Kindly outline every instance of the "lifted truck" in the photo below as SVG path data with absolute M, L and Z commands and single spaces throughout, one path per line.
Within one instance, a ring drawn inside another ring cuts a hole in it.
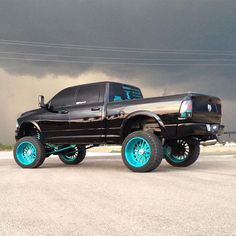
M 75 165 L 82 162 L 86 155 L 86 149 L 103 144 L 109 144 L 122 145 L 122 158 L 125 164 L 130 170 L 140 172 L 152 171 L 159 166 L 163 158 L 171 165 L 177 167 L 185 167 L 194 163 L 198 158 L 200 151 L 200 143 L 211 140 L 216 140 L 218 135 L 222 134 L 224 128 L 221 124 L 222 109 L 220 98 L 192 93 L 150 98 L 144 98 L 140 89 L 130 85 L 112 82 L 99 82 L 101 83 L 86 84 L 67 88 L 58 93 L 45 105 L 43 96 L 39 96 L 39 109 L 23 113 L 17 121 L 16 140 L 17 142 L 14 149 L 14 158 L 17 164 L 24 168 L 35 168 L 40 166 L 44 161 L 46 157 L 57 154 L 63 163 Z

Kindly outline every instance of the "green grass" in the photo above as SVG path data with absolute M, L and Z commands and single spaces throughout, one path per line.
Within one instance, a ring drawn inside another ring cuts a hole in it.
M 122 151 L 116 150 L 112 150 L 111 153 L 120 153 Z
M 3 151 L 12 150 L 13 146 L 12 148 L 12 145 L 4 144 L 0 144 L 0 151 Z

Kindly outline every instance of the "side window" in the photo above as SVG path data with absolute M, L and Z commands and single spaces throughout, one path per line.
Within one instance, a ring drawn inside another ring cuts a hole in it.
M 75 103 L 75 97 L 76 87 L 71 87 L 73 88 L 68 88 L 63 90 L 54 96 L 50 103 L 50 107 L 51 105 L 54 109 L 57 108 L 64 107 L 72 105 L 76 104 Z
M 84 86 L 78 87 L 76 102 L 76 104 L 94 103 L 99 102 L 100 94 L 100 86 L 98 85 L 91 85 L 87 86 Z

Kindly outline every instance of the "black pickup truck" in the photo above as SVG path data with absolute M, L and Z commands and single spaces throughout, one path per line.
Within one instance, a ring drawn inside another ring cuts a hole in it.
M 109 144 L 122 145 L 122 158 L 126 166 L 133 171 L 142 172 L 151 171 L 158 167 L 164 157 L 172 166 L 183 167 L 191 165 L 197 160 L 200 152 L 200 143 L 215 140 L 222 134 L 224 128 L 221 124 L 222 111 L 220 98 L 192 93 L 150 98 L 144 98 L 140 89 L 130 85 L 112 82 L 101 82 L 99 83 L 87 84 L 67 88 L 58 93 L 45 105 L 43 96 L 39 96 L 39 109 L 23 113 L 17 121 L 16 140 L 17 142 L 14 149 L 14 159 L 22 168 L 35 168 L 40 166 L 44 161 L 46 157 L 57 154 L 62 161 L 67 164 L 78 164 L 86 157 L 86 149 L 103 144 Z

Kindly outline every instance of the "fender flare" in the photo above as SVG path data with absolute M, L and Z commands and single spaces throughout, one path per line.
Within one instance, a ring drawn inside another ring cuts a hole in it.
M 137 116 L 145 116 L 155 119 L 155 120 L 158 124 L 161 130 L 162 135 L 165 137 L 167 137 L 167 133 L 166 128 L 163 122 L 160 117 L 156 114 L 152 112 L 148 111 L 136 111 L 138 112 L 134 112 L 128 115 L 123 122 L 121 126 L 121 137 L 123 137 L 124 129 L 128 121 L 133 118 Z
M 30 124 L 34 126 L 41 132 L 41 129 L 37 122 L 33 121 L 25 121 L 27 122 L 23 122 L 20 126 L 20 128 L 24 125 Z
M 40 127 L 37 122 L 33 121 L 26 121 L 22 123 L 21 123 L 18 129 L 17 128 L 17 132 L 16 137 L 18 137 L 20 133 L 24 127 L 24 126 L 31 125 L 36 127 L 38 131 L 42 134 L 41 128 Z

